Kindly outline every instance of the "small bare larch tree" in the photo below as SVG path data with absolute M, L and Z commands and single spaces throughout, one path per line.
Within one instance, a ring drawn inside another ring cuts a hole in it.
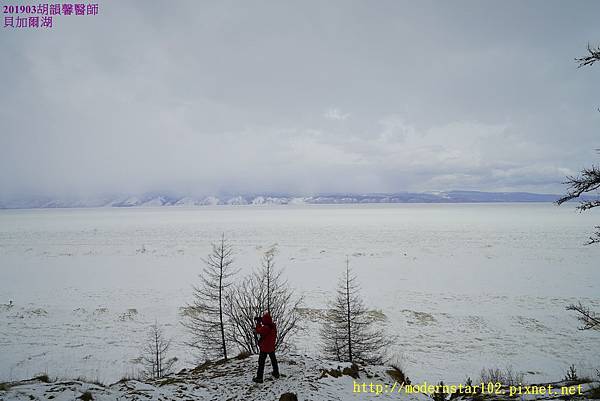
M 329 358 L 340 361 L 373 364 L 381 364 L 386 362 L 385 349 L 391 345 L 391 340 L 386 334 L 384 328 L 374 326 L 374 321 L 370 316 L 360 296 L 360 288 L 349 266 L 349 260 L 347 257 L 345 270 L 338 285 L 337 294 L 328 311 L 321 329 L 321 334 L 324 354 Z
M 277 272 L 275 270 L 275 264 L 274 259 L 277 249 L 275 245 L 271 247 L 264 253 L 262 263 L 262 270 L 258 273 L 263 282 L 263 285 L 266 291 L 265 297 L 266 299 L 266 311 L 271 314 L 271 303 L 275 294 L 276 288 L 274 288 L 277 281 L 279 281 L 281 275 L 281 271 Z
M 226 319 L 227 299 L 226 295 L 233 283 L 232 278 L 238 271 L 233 265 L 233 248 L 223 234 L 219 242 L 212 244 L 212 251 L 204 260 L 205 266 L 200 277 L 200 286 L 194 286 L 194 302 L 185 309 L 184 319 L 182 323 L 188 330 L 192 338 L 187 344 L 198 350 L 203 358 L 217 357 L 228 360 L 227 345 L 227 324 Z
M 230 340 L 238 346 L 242 352 L 258 353 L 258 346 L 256 337 L 254 333 L 254 317 L 261 316 L 264 312 L 269 312 L 277 326 L 276 348 L 282 352 L 290 346 L 289 339 L 299 328 L 299 318 L 298 309 L 302 301 L 301 297 L 295 296 L 294 292 L 282 275 L 283 271 L 275 267 L 276 246 L 271 246 L 263 255 L 261 267 L 247 277 L 229 293 L 228 312 L 228 319 L 231 325 Z
M 171 341 L 165 337 L 162 327 L 156 322 L 149 328 L 146 340 L 142 348 L 142 352 L 141 361 L 144 367 L 143 374 L 144 377 L 153 379 L 160 378 L 172 372 L 173 365 L 177 362 L 177 358 L 173 357 L 169 358 L 168 353 L 170 349 Z

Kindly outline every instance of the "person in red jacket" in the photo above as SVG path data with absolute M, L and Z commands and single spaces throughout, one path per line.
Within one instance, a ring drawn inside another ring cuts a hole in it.
M 262 383 L 263 379 L 264 367 L 267 355 L 269 355 L 273 370 L 272 374 L 276 379 L 279 378 L 279 372 L 277 360 L 275 354 L 275 346 L 277 335 L 277 331 L 276 326 L 268 312 L 263 315 L 263 318 L 256 318 L 256 325 L 255 330 L 260 336 L 258 343 L 260 351 L 258 363 L 258 369 L 257 374 L 253 381 L 257 383 Z

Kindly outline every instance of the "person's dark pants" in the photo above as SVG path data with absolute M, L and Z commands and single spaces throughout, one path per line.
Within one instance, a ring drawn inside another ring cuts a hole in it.
M 272 366 L 273 372 L 273 377 L 279 377 L 279 372 L 277 360 L 274 351 L 269 353 L 263 352 L 261 351 L 259 355 L 258 364 L 257 378 L 261 380 L 263 379 L 264 368 L 267 355 L 269 355 Z

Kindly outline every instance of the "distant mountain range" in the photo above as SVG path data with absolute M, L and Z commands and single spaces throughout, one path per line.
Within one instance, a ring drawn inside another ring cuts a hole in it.
M 154 193 L 150 193 L 139 196 L 124 196 L 68 199 L 40 198 L 24 198 L 0 201 L 0 209 L 45 208 L 76 208 L 99 207 L 191 207 L 215 205 L 270 205 L 307 204 L 354 204 L 377 203 L 479 203 L 502 202 L 555 202 L 561 195 L 527 193 L 523 192 L 490 192 L 468 191 L 439 191 L 435 192 L 410 193 L 410 192 L 392 193 L 347 194 L 343 193 L 323 194 L 311 196 L 297 196 L 281 194 L 265 194 L 193 197 L 189 196 L 177 196 Z

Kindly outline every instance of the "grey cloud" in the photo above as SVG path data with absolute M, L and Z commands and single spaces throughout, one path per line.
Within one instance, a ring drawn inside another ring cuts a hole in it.
M 100 2 L 100 16 L 57 19 L 52 31 L 3 31 L 0 39 L 3 55 L 0 72 L 5 78 L 0 96 L 0 193 L 5 196 L 29 193 L 64 195 L 165 190 L 194 194 L 246 191 L 274 191 L 302 193 L 469 189 L 561 192 L 563 176 L 595 161 L 600 115 L 594 110 L 600 103 L 596 90 L 600 72 L 599 68 L 577 69 L 573 59 L 583 54 L 587 43 L 600 41 L 600 28 L 596 22 L 600 4 L 588 0 L 571 4 L 557 1 L 447 2 L 348 1 L 320 2 L 143 2 Z

